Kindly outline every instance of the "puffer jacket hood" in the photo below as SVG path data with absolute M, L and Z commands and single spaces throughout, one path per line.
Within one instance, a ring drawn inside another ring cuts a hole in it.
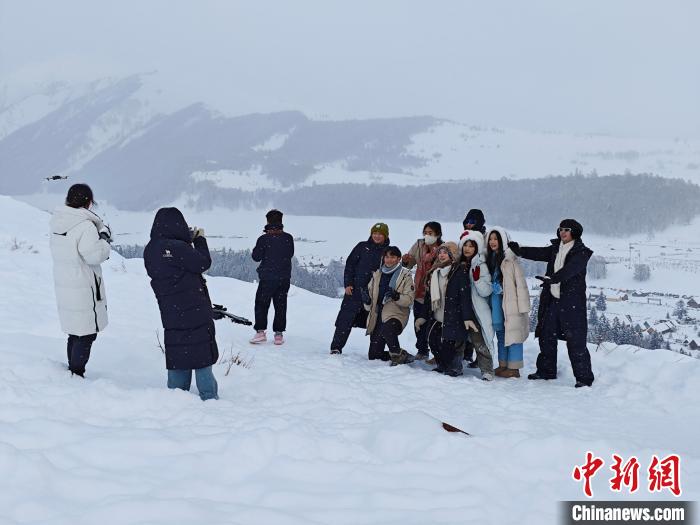
M 511 239 L 510 236 L 505 228 L 498 226 L 494 226 L 489 228 L 485 237 L 486 246 L 488 249 L 488 243 L 492 232 L 497 232 L 501 238 L 502 246 L 504 254 L 508 247 L 508 243 Z
M 179 240 L 190 243 L 192 238 L 188 225 L 182 213 L 179 209 L 172 207 L 159 209 L 154 219 L 151 234 L 151 239 L 156 239 L 158 238 Z
M 102 220 L 93 212 L 85 208 L 74 208 L 64 205 L 56 208 L 50 220 L 50 227 L 53 233 L 63 235 L 74 228 L 79 224 L 87 220 L 93 223 L 98 230 L 102 228 L 103 224 Z

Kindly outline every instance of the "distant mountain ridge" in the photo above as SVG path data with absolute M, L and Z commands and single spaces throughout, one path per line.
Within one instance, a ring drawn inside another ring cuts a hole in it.
M 58 188 L 43 181 L 47 177 L 58 173 L 92 184 L 98 193 L 121 209 L 146 210 L 170 203 L 184 195 L 207 202 L 212 191 L 259 192 L 295 191 L 297 195 L 318 186 L 346 184 L 412 186 L 481 180 L 524 179 L 579 173 L 648 173 L 700 181 L 700 141 L 658 140 L 555 134 L 470 126 L 428 116 L 353 120 L 314 120 L 297 111 L 226 116 L 199 102 L 173 108 L 161 103 L 159 92 L 143 74 L 119 79 L 102 79 L 83 85 L 53 83 L 12 101 L 0 91 L 0 193 L 14 195 L 29 194 Z M 245 206 L 245 198 L 237 198 L 223 205 Z M 314 213 L 313 203 L 307 213 Z

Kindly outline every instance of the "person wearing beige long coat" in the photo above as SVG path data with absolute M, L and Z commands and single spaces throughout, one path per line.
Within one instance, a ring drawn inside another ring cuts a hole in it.
M 491 297 L 492 319 L 498 342 L 498 354 L 499 366 L 495 371 L 497 377 L 520 377 L 519 369 L 523 367 L 523 345 L 529 334 L 530 296 L 523 270 L 518 258 L 507 245 L 510 240 L 507 231 L 499 227 L 492 227 L 487 234 L 487 263 L 492 276 L 493 293 Z

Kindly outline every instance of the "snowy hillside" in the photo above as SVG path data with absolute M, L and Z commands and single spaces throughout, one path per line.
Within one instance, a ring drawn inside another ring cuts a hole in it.
M 48 214 L 7 197 L 0 197 L 0 276 L 3 300 L 0 304 L 0 350 L 4 359 L 0 384 L 0 465 L 6 482 L 0 492 L 0 523 L 82 524 L 179 523 L 373 523 L 555 523 L 559 500 L 584 499 L 581 487 L 570 477 L 574 466 L 583 463 L 587 449 L 609 459 L 612 452 L 642 459 L 674 453 L 681 454 L 683 500 L 698 500 L 700 476 L 699 360 L 667 352 L 622 347 L 591 349 L 596 382 L 592 389 L 575 389 L 564 349 L 560 351 L 559 379 L 545 384 L 521 379 L 485 383 L 469 372 L 461 379 L 439 376 L 417 366 L 392 367 L 366 360 L 367 338 L 355 332 L 342 358 L 328 356 L 328 347 L 339 302 L 295 289 L 290 292 L 288 345 L 253 347 L 247 344 L 250 330 L 218 323 L 218 342 L 224 358 L 238 353 L 250 367 L 215 365 L 221 400 L 202 403 L 195 393 L 167 391 L 163 358 L 155 339 L 160 326 L 157 307 L 140 260 L 124 260 L 115 253 L 104 267 L 111 324 L 96 342 L 85 380 L 71 377 L 65 369 L 65 340 L 57 324 L 47 234 Z M 251 316 L 255 286 L 224 278 L 209 278 L 211 296 L 239 314 Z M 592 483 L 599 499 L 618 498 L 608 490 L 608 474 L 599 474 Z M 438 421 L 446 421 L 471 433 L 472 437 L 444 432 Z M 537 343 L 526 342 L 526 369 L 532 369 Z M 631 498 L 669 498 L 669 493 L 651 494 L 641 490 Z M 402 337 L 409 349 L 412 337 Z
M 223 188 L 252 192 L 259 189 L 298 190 L 320 185 L 345 183 L 415 185 L 472 180 L 526 179 L 575 173 L 648 173 L 700 182 L 700 141 L 696 139 L 617 137 L 500 129 L 424 116 L 333 121 L 312 119 L 297 111 L 244 115 L 226 115 L 207 105 L 207 101 L 174 99 L 160 87 L 157 73 L 82 83 L 50 83 L 19 93 L 8 83 L 0 87 L 0 159 L 4 169 L 0 177 L 0 191 L 6 194 L 25 194 L 44 190 L 43 179 L 56 173 L 70 174 L 110 193 L 115 204 L 132 209 L 148 209 L 174 199 L 185 191 L 194 196 Z M 136 200 L 130 190 L 137 184 L 141 189 Z

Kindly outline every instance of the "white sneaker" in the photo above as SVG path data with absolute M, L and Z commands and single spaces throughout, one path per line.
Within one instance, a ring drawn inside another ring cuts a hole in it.
M 487 381 L 493 381 L 494 377 L 493 374 L 489 373 L 482 373 L 482 380 Z

